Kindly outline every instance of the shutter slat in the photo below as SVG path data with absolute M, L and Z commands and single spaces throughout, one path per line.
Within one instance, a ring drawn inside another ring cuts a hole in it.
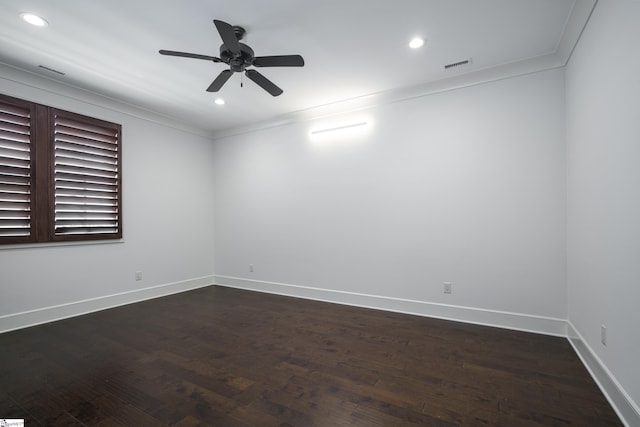
M 6 219 L 5 221 L 4 217 L 2 223 L 0 223 L 0 229 L 9 229 L 28 228 L 29 226 L 29 222 L 27 218 L 27 220 L 15 219 Z
M 0 210 L 0 218 L 5 219 L 23 219 L 27 218 L 28 220 L 29 216 L 27 215 L 25 216 L 24 210 L 15 210 L 4 209 Z
M 118 160 L 117 153 L 108 154 L 98 153 L 92 153 L 85 151 L 81 151 L 60 147 L 57 143 L 56 148 L 56 152 L 58 156 L 68 158 L 81 159 L 98 163 L 117 164 Z
M 76 204 L 66 203 L 57 205 L 55 209 L 56 215 L 59 213 L 79 213 L 83 212 L 98 213 L 118 213 L 118 207 L 109 205 L 94 205 L 92 206 L 84 204 Z
M 117 177 L 86 176 L 80 175 L 82 174 L 67 173 L 60 171 L 56 173 L 56 185 L 60 184 L 75 183 L 85 183 L 89 185 L 93 185 L 95 184 L 107 186 L 115 186 L 117 189 Z
M 31 195 L 22 193 L 4 192 L 0 192 L 0 203 L 9 202 L 17 202 L 30 203 L 30 196 Z
M 107 142 L 114 144 L 117 144 L 118 136 L 116 129 L 101 129 L 97 127 L 93 127 L 89 128 L 88 126 L 84 128 L 74 126 L 82 123 L 79 122 L 67 121 L 62 120 L 58 117 L 56 120 L 56 132 L 79 137 L 84 139 Z
M 103 192 L 107 192 L 111 193 L 115 192 L 114 186 L 110 184 L 92 183 L 80 181 L 56 180 L 56 188 L 63 190 L 77 190 L 77 189 L 90 191 Z
M 82 153 L 94 154 L 95 155 L 112 157 L 117 153 L 117 149 L 110 149 L 91 146 L 84 144 L 79 144 L 72 142 L 66 141 L 59 138 L 56 142 L 56 147 L 67 150 Z
M 97 169 L 92 169 L 85 167 L 79 167 L 68 165 L 62 164 L 58 164 L 55 168 L 56 173 L 62 173 L 73 176 L 77 179 L 84 179 L 89 180 L 93 178 L 104 178 L 117 179 L 117 172 L 113 171 L 109 171 Z
M 63 114 L 57 113 L 55 119 L 55 128 L 75 134 L 82 135 L 92 139 L 109 138 L 115 142 L 118 138 L 119 133 L 116 125 L 112 123 L 102 122 L 105 125 L 97 124 L 102 121 L 93 118 L 93 124 L 83 120 L 78 120 L 68 117 Z
M 113 142 L 109 141 L 104 141 L 80 137 L 78 136 L 61 133 L 58 133 L 55 135 L 56 141 L 67 143 L 72 143 L 86 145 L 93 148 L 97 148 L 109 151 L 114 151 L 118 148 Z
M 27 185 L 15 183 L 8 183 L 0 182 L 0 194 L 5 193 L 12 193 L 29 194 L 29 186 Z
M 68 220 L 63 219 L 59 220 L 56 220 L 56 227 L 73 228 L 85 228 L 89 227 L 94 228 L 100 227 L 103 228 L 107 227 L 110 228 L 114 228 L 116 225 L 116 221 L 108 220 L 84 219 L 70 219 Z
M 11 131 L 6 128 L 8 127 L 4 125 L 0 125 L 0 146 L 2 146 L 5 141 L 9 142 L 10 141 L 20 142 L 28 144 L 30 140 L 30 136 L 29 133 L 20 133 Z
M 4 175 L 0 172 L 0 183 L 4 184 L 8 184 L 23 185 L 28 187 L 29 189 L 30 185 L 30 177 L 28 176 L 8 175 Z
M 89 169 L 102 170 L 113 171 L 117 171 L 117 162 L 113 161 L 108 162 L 104 161 L 100 162 L 101 161 L 88 160 L 83 157 L 73 157 L 68 153 L 60 153 L 56 152 L 55 163 L 61 165 L 65 165 L 77 167 L 83 167 Z
M 8 228 L 6 229 L 0 228 L 0 237 L 4 237 L 8 238 L 15 237 L 26 237 L 30 236 L 30 228 L 26 227 L 28 228 Z
M 117 221 L 117 213 L 113 212 L 80 212 L 82 213 L 74 212 L 58 212 L 56 217 L 60 220 L 92 220 L 113 221 Z
M 30 171 L 28 168 L 20 167 L 6 166 L 0 163 L 0 181 L 2 181 L 6 178 L 7 180 L 13 177 L 22 178 L 28 178 L 30 175 Z
M 91 197 L 100 199 L 117 200 L 117 192 L 113 191 L 91 191 L 84 189 L 77 189 L 61 188 L 57 187 L 57 194 L 61 196 L 80 197 Z
M 15 114 L 8 113 L 3 111 L 9 104 L 3 104 L 0 108 L 0 121 L 4 124 L 13 124 L 28 127 L 30 127 L 30 114 L 28 109 L 23 109 L 21 113 Z
M 87 207 L 94 206 L 116 206 L 117 198 L 108 199 L 99 197 L 79 196 L 68 196 L 62 195 L 58 193 L 56 196 L 56 200 L 55 204 L 56 208 L 59 206 L 64 206 L 65 204 L 78 205 L 86 205 Z
M 0 129 L 4 131 L 10 132 L 14 134 L 21 135 L 30 135 L 30 130 L 29 119 L 27 118 L 27 124 L 16 123 L 12 123 L 7 121 L 0 121 Z M 28 138 L 27 141 L 28 143 Z
M 17 150 L 13 148 L 6 147 L 0 144 L 0 159 L 5 158 L 9 159 L 14 158 L 25 160 L 30 160 L 30 154 L 29 150 Z M 0 162 L 4 162 L 1 159 Z
M 0 139 L 0 147 L 7 149 L 19 151 L 28 152 L 30 151 L 30 148 L 29 141 L 25 142 L 21 142 L 12 140 Z
M 28 171 L 25 173 L 29 173 L 30 163 L 30 159 L 24 159 L 0 156 L 0 164 L 5 171 L 16 170 L 23 170 Z M 13 172 L 5 172 L 8 173 L 15 173 Z
M 0 204 L 0 211 L 15 211 L 26 212 L 26 215 L 29 215 L 30 208 L 30 204 L 28 203 L 12 202 L 3 202 L 1 203 Z
M 20 117 L 29 118 L 30 116 L 30 109 L 26 107 L 6 102 L 0 102 L 0 120 L 5 121 L 10 121 L 2 119 L 1 115 L 4 114 L 14 117 L 16 116 Z M 31 121 L 27 120 L 26 124 L 29 124 Z
M 103 228 L 85 227 L 81 228 L 71 227 L 63 227 L 57 228 L 56 226 L 56 233 L 62 235 L 87 235 L 110 234 L 115 234 L 119 232 L 119 229 L 115 227 L 109 228 L 105 227 Z

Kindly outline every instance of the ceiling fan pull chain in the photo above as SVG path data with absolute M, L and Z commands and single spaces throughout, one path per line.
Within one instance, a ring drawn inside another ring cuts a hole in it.
M 241 78 L 240 87 L 243 88 L 243 81 L 244 75 L 245 74 L 241 73 Z

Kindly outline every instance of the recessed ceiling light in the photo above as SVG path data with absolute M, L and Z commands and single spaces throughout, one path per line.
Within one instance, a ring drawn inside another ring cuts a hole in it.
M 214 100 L 215 104 L 220 105 L 224 105 L 225 103 L 224 99 L 220 98 L 218 98 Z
M 48 22 L 44 19 L 41 17 L 31 13 L 26 13 L 26 12 L 20 14 L 21 18 L 28 23 L 32 25 L 40 27 L 44 27 L 48 26 Z
M 424 39 L 420 38 L 421 37 L 416 37 L 411 40 L 409 44 L 409 47 L 413 49 L 417 49 L 423 46 L 424 44 Z

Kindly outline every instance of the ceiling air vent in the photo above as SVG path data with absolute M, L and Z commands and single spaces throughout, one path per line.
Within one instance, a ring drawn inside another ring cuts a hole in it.
M 451 63 L 444 65 L 444 69 L 447 70 L 453 68 L 458 67 L 469 64 L 471 61 L 470 57 L 469 59 L 467 59 L 456 62 Z
M 51 68 L 43 65 L 38 65 L 39 68 L 55 73 L 59 75 L 65 75 L 65 73 Z

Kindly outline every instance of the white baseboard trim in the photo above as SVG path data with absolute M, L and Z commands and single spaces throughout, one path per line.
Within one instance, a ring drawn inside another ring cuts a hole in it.
M 140 289 L 94 298 L 27 311 L 0 316 L 0 333 L 11 331 L 63 319 L 124 305 L 165 296 L 212 285 L 214 275 L 196 278 Z
M 616 412 L 622 421 L 627 427 L 640 426 L 640 407 L 631 398 L 615 377 L 602 362 L 569 319 L 567 337 L 578 356 Z
M 270 282 L 225 276 L 215 275 L 214 280 L 217 285 L 307 299 L 389 311 L 476 324 L 563 337 L 567 337 L 566 321 L 562 319 L 508 312 L 451 305 L 365 294 Z

